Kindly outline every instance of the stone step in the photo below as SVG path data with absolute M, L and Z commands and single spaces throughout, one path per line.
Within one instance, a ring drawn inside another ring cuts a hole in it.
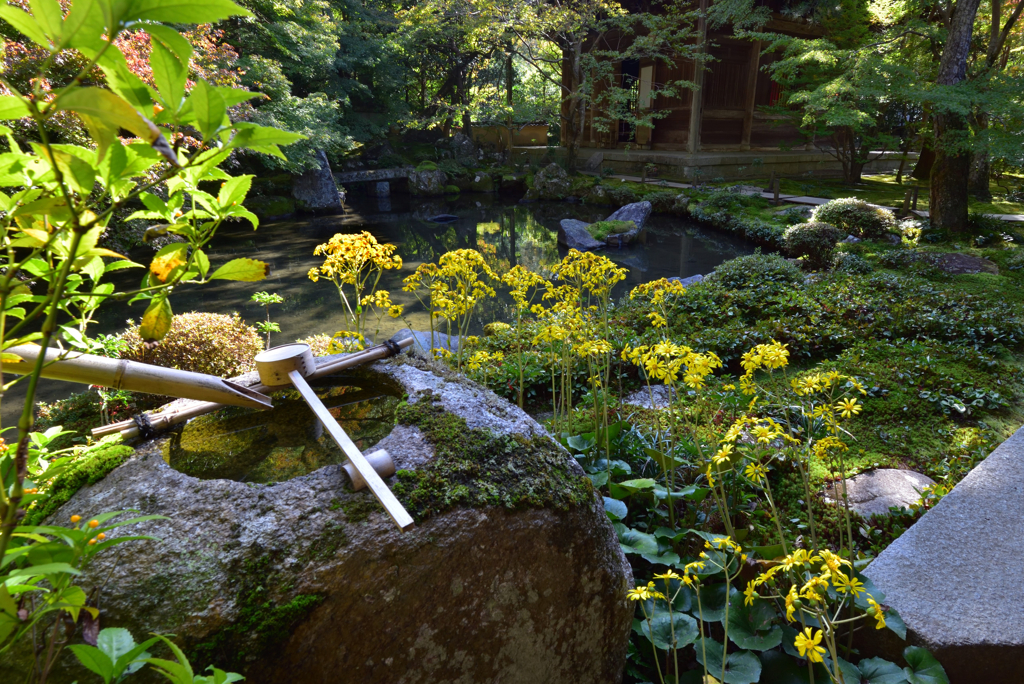
M 1024 465 L 1024 427 L 996 449 L 931 510 L 876 558 L 864 572 L 885 595 L 884 603 L 897 609 L 908 627 L 908 640 L 931 650 L 954 683 L 1017 684 L 1024 679 Z M 894 649 L 895 645 L 876 644 L 883 653 Z

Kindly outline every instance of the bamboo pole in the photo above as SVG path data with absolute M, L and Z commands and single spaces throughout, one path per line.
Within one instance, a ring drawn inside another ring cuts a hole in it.
M 47 347 L 45 351 L 45 364 L 42 371 L 42 377 L 72 382 L 161 395 L 215 402 L 222 404 L 256 408 L 271 408 L 270 398 L 259 392 L 211 375 L 160 367 L 142 363 L 84 354 Z M 31 374 L 42 348 L 36 345 L 29 344 L 15 346 L 5 350 L 5 354 L 15 354 L 22 361 L 4 361 L 0 367 L 0 371 L 24 375 Z
M 385 343 L 362 351 L 347 355 L 342 358 L 319 366 L 307 377 L 312 380 L 353 367 L 392 356 L 412 345 L 414 340 L 411 336 L 396 343 L 392 342 L 395 347 L 390 347 Z M 223 408 L 225 404 L 213 402 L 201 402 L 176 410 L 143 414 L 139 421 L 156 431 L 163 430 L 204 414 Z M 93 438 L 99 438 L 119 431 L 124 439 L 134 439 L 140 435 L 139 425 L 133 418 L 92 429 Z M 256 392 L 271 392 L 279 388 L 259 384 L 249 388 Z

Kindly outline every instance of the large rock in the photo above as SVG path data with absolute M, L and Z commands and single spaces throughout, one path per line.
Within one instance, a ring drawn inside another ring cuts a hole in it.
M 447 175 L 439 169 L 434 169 L 428 170 L 416 170 L 410 171 L 408 176 L 410 193 L 414 195 L 425 196 L 436 196 L 444 194 L 447 181 Z
M 459 350 L 460 342 L 460 335 L 450 335 L 437 331 L 416 331 L 406 328 L 399 331 L 391 338 L 397 342 L 411 337 L 413 341 L 412 347 L 417 351 L 428 355 L 432 349 L 443 349 L 453 353 Z
M 931 650 L 954 683 L 1016 684 L 1024 671 L 1024 590 L 1020 581 L 1024 561 L 1024 430 L 1018 430 L 918 521 L 890 545 L 864 571 L 885 595 L 884 603 L 898 609 L 908 629 L 908 640 Z M 904 644 L 883 641 L 872 646 L 872 650 L 890 656 L 898 655 Z M 882 637 L 881 633 L 863 636 Z
M 927 487 L 936 483 L 926 475 L 903 469 L 876 469 L 855 476 L 846 480 L 846 491 L 851 510 L 865 517 L 873 515 L 888 515 L 890 507 L 908 508 L 921 498 L 921 492 Z M 842 504 L 842 489 L 832 485 L 827 492 L 827 500 Z
M 307 475 L 270 485 L 193 478 L 169 467 L 161 457 L 159 440 L 137 450 L 137 454 L 98 483 L 80 490 L 55 516 L 60 520 L 126 508 L 167 517 L 116 530 L 113 534 L 148 534 L 160 540 L 130 542 L 98 556 L 81 579 L 86 589 L 103 584 L 102 625 L 127 627 L 139 640 L 151 632 L 174 634 L 199 672 L 210 663 L 245 673 L 247 682 L 404 682 L 603 683 L 620 681 L 634 610 L 623 597 L 633 578 L 598 497 L 580 467 L 524 412 L 474 383 L 413 357 L 374 364 L 359 382 L 395 383 L 409 397 L 392 432 L 375 446 L 388 449 L 400 472 L 388 482 L 418 522 L 410 532 L 399 532 L 367 491 L 352 493 L 341 466 L 327 466 Z M 68 656 L 63 662 L 62 680 L 85 677 Z M 17 667 L 0 663 L 0 671 L 23 678 Z
M 451 148 L 454 155 L 459 162 L 470 166 L 475 165 L 477 161 L 477 147 L 471 138 L 461 131 L 458 131 L 453 137 L 451 144 Z
M 342 198 L 333 176 L 325 151 L 319 150 L 316 154 L 319 165 L 318 168 L 309 170 L 293 178 L 292 191 L 296 206 L 300 210 L 318 213 L 327 213 L 338 212 L 342 210 Z
M 558 243 L 570 249 L 575 249 L 581 251 L 587 251 L 605 248 L 605 243 L 597 240 L 588 232 L 586 222 L 574 219 L 564 219 L 560 221 L 557 237 Z
M 557 164 L 552 163 L 534 174 L 533 186 L 528 192 L 526 198 L 534 200 L 560 200 L 566 198 L 571 192 L 571 183 L 565 170 Z
M 263 221 L 270 221 L 288 218 L 294 215 L 296 208 L 295 203 L 291 198 L 274 195 L 262 195 L 246 198 L 245 206 Z
M 648 200 L 625 205 L 607 217 L 606 221 L 633 221 L 635 228 L 624 233 L 609 234 L 605 242 L 611 247 L 620 247 L 630 244 L 639 235 L 652 211 L 652 205 Z

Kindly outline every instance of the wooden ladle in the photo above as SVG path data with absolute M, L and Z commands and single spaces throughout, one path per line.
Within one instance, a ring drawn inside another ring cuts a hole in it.
M 383 481 L 371 461 L 387 474 L 392 474 L 395 470 L 393 462 L 385 450 L 379 450 L 365 458 L 305 380 L 316 371 L 316 365 L 309 344 L 293 343 L 272 348 L 257 355 L 255 360 L 261 383 L 270 388 L 292 384 L 296 389 L 350 461 L 345 466 L 355 489 L 359 489 L 360 479 L 368 487 L 400 530 L 404 531 L 412 527 L 415 522 Z

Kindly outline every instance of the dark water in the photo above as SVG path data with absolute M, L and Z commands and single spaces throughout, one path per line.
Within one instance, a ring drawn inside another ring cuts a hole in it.
M 312 472 L 324 466 L 344 463 L 347 459 L 296 390 L 283 390 L 272 394 L 274 408 L 268 411 L 231 407 L 195 418 L 173 433 L 163 446 L 163 458 L 175 469 L 201 479 L 228 479 L 247 482 L 266 483 L 282 481 Z M 400 400 L 400 391 L 396 388 L 382 387 L 377 383 L 361 383 L 359 378 L 332 378 L 328 381 L 314 381 L 314 390 L 331 414 L 364 454 L 393 429 L 395 410 Z
M 237 312 L 251 324 L 264 318 L 264 308 L 250 301 L 253 292 L 266 291 L 283 295 L 285 303 L 271 307 L 271 316 L 283 331 L 272 336 L 271 344 L 281 344 L 319 333 L 331 334 L 346 327 L 343 307 L 331 282 L 312 283 L 306 273 L 323 261 L 312 250 L 336 233 L 369 230 L 379 241 L 397 244 L 404 268 L 386 272 L 379 287 L 389 290 L 393 301 L 406 306 L 404 319 L 383 318 L 378 336 L 389 336 L 402 327 L 429 329 L 428 317 L 414 295 L 401 291 L 401 280 L 422 263 L 436 261 L 444 252 L 465 247 L 479 250 L 498 274 L 518 264 L 543 275 L 567 253 L 557 245 L 556 232 L 560 219 L 573 218 L 592 221 L 604 218 L 610 209 L 558 203 L 514 204 L 489 195 L 470 195 L 451 201 L 413 202 L 403 195 L 380 202 L 375 198 L 349 197 L 354 203 L 345 214 L 266 223 L 254 232 L 248 224 L 226 224 L 206 251 L 214 267 L 235 257 L 248 257 L 269 262 L 272 274 L 264 281 L 256 283 L 217 281 L 201 286 L 180 286 L 170 299 L 175 313 L 197 310 L 221 313 Z M 617 286 L 614 296 L 622 296 L 638 284 L 663 277 L 706 274 L 723 261 L 754 251 L 747 241 L 673 217 L 653 216 L 640 244 L 603 253 L 630 271 L 625 282 Z M 128 319 L 140 319 L 146 304 L 127 305 L 119 302 L 102 309 L 90 334 L 119 332 Z M 473 323 L 474 333 L 489 321 L 508 320 L 512 314 L 507 296 L 483 302 Z M 49 402 L 80 390 L 83 386 L 55 381 L 42 381 L 38 398 Z M 18 387 L 3 397 L 3 426 L 13 425 L 21 407 Z M 444 225 L 428 222 L 429 217 L 444 213 L 458 215 L 458 221 Z M 153 251 L 142 247 L 130 256 L 139 263 L 148 263 Z M 118 272 L 126 278 L 139 278 L 130 270 Z M 131 288 L 132 279 L 118 285 Z

